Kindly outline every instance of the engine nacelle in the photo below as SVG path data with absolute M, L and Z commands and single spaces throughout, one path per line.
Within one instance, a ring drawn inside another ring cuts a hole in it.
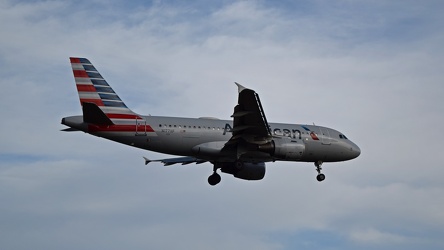
M 258 146 L 259 151 L 265 152 L 269 154 L 274 157 L 285 160 L 299 160 L 303 156 L 305 149 L 305 145 L 302 141 L 298 141 L 294 139 L 288 138 L 276 138 L 272 140 L 273 141 Z
M 266 169 L 265 167 L 265 163 L 243 163 L 237 162 L 239 163 L 217 163 L 216 167 L 221 168 L 221 171 L 225 173 L 232 174 L 234 177 L 246 180 L 260 180 L 264 178 Z

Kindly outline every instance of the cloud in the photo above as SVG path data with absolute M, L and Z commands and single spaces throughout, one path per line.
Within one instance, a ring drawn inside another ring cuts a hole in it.
M 360 242 L 362 242 L 374 244 L 378 244 L 382 243 L 387 244 L 387 243 L 392 244 L 397 244 L 401 243 L 404 244 L 408 242 L 408 238 L 400 236 L 391 234 L 389 233 L 383 233 L 373 229 L 370 229 L 366 230 L 353 232 L 351 236 L 352 240 Z
M 413 1 L 339 2 L 305 1 L 272 3 L 264 1 L 222 1 L 210 4 L 198 1 L 190 3 L 156 1 L 147 3 L 116 1 L 112 3 L 97 1 L 3 1 L 0 5 L 0 70 L 2 89 L 0 93 L 2 122 L 0 126 L 0 197 L 2 201 L 0 239 L 8 249 L 27 249 L 31 246 L 48 249 L 73 248 L 176 248 L 186 246 L 197 249 L 220 248 L 291 249 L 295 247 L 393 249 L 442 249 L 443 210 L 441 157 L 443 76 L 441 68 L 443 37 L 438 28 L 443 24 L 440 2 L 417 3 Z M 314 166 L 307 163 L 269 163 L 264 181 L 247 183 L 224 174 L 221 186 L 209 188 L 206 180 L 212 169 L 210 164 L 164 168 L 159 165 L 144 166 L 142 157 L 163 158 L 158 154 L 124 146 L 80 133 L 61 133 L 60 117 L 81 113 L 68 60 L 69 56 L 87 56 L 130 107 L 143 114 L 196 117 L 209 115 L 229 120 L 237 98 L 236 81 L 256 90 L 261 97 L 268 120 L 292 123 L 315 123 L 339 129 L 362 148 L 362 155 L 355 161 L 325 165 L 326 183 L 316 183 Z

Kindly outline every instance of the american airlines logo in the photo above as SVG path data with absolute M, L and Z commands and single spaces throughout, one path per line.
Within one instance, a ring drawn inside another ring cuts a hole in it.
M 319 140 L 319 139 L 316 134 L 312 131 L 310 131 L 310 129 L 305 126 L 302 126 L 302 128 L 303 128 L 307 131 L 311 133 L 309 133 L 312 139 L 315 140 Z
M 300 130 L 296 129 L 290 129 L 284 128 L 286 129 L 276 128 L 272 128 L 270 125 L 270 128 L 272 132 L 273 135 L 278 136 L 286 137 L 294 139 L 302 139 L 301 132 Z M 224 135 L 228 132 L 232 132 L 232 128 L 230 124 L 226 123 L 223 131 L 223 135 Z M 311 137 L 315 140 L 319 140 L 316 135 L 312 132 L 314 135 L 316 139 L 313 138 L 313 136 Z M 303 128 L 307 130 L 309 128 L 304 127 Z

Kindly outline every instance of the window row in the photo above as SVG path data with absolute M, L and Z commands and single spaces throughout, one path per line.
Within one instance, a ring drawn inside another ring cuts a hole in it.
M 173 125 L 159 124 L 159 127 L 162 128 L 185 128 L 200 129 L 217 130 L 221 130 L 221 128 L 219 127 L 213 127 L 199 126 L 183 125 Z

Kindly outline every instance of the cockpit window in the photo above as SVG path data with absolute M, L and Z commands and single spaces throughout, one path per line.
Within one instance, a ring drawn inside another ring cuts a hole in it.
M 339 137 L 342 139 L 348 139 L 345 135 L 341 134 L 339 134 Z

